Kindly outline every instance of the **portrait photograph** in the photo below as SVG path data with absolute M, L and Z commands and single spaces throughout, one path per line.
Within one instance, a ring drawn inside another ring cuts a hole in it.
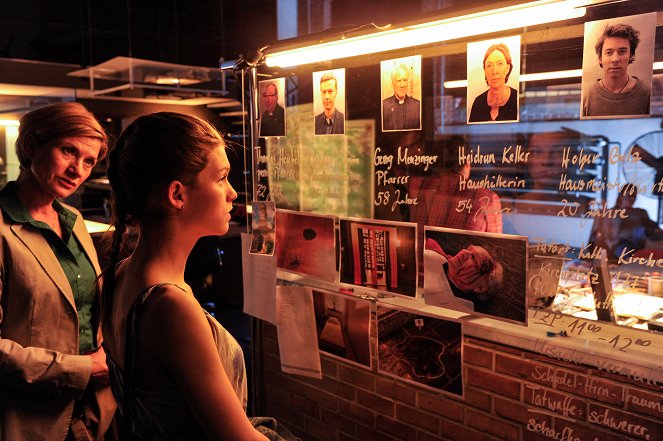
M 259 101 L 258 112 L 260 116 L 260 124 L 259 137 L 276 137 L 285 136 L 286 132 L 285 99 L 285 78 L 277 78 L 268 80 L 259 81 L 258 85 Z
M 653 75 L 654 45 L 657 13 L 644 14 L 613 18 L 585 23 L 584 34 L 580 118 L 585 119 L 602 119 L 632 117 L 646 117 L 650 115 L 651 92 Z
M 416 297 L 417 262 L 416 249 L 416 223 L 393 222 L 387 221 L 372 221 L 360 219 L 340 218 L 340 282 L 359 286 L 410 298 Z
M 467 44 L 467 120 L 468 124 L 481 123 L 519 122 L 519 88 L 520 66 L 520 48 L 521 40 L 519 35 Z
M 371 368 L 370 332 L 371 322 L 371 302 L 366 300 L 341 294 L 335 294 L 323 291 L 313 290 L 313 298 L 319 350 L 326 353 L 369 369 Z
M 325 71 L 313 72 L 313 83 L 314 133 L 316 135 L 341 135 L 345 134 L 345 68 Z
M 381 87 L 382 109 L 382 131 L 421 130 L 421 55 L 408 57 L 381 61 Z
M 252 235 L 249 253 L 252 254 L 273 255 L 275 242 L 275 204 L 270 201 L 252 201 Z
M 458 321 L 433 317 L 390 307 L 383 303 L 377 302 L 378 372 L 442 392 L 463 397 L 462 354 L 462 324 Z
M 276 228 L 276 247 L 277 267 L 288 271 L 311 276 L 332 282 L 337 281 L 337 273 L 334 217 L 305 213 L 294 211 L 278 209 L 276 215 L 278 228 Z
M 425 226 L 424 234 L 424 299 L 426 304 L 526 325 L 527 321 L 527 303 L 526 286 L 528 242 L 526 236 L 471 232 L 447 228 Z

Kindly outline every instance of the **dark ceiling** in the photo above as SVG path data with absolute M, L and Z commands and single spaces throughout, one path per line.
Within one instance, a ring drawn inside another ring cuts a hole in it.
M 211 67 L 217 66 L 219 57 L 234 59 L 242 54 L 276 42 L 276 21 L 277 0 L 2 0 L 0 14 L 0 58 L 20 59 L 93 66 L 118 56 L 125 56 L 181 64 Z M 320 32 L 329 26 L 328 33 L 373 23 L 379 26 L 419 19 L 442 9 L 449 10 L 492 3 L 485 0 L 297 0 L 298 18 L 297 29 L 298 35 Z M 500 0 L 493 3 L 514 2 L 516 0 Z
M 0 57 L 75 64 L 86 66 L 98 64 L 116 56 L 127 56 L 183 64 L 213 67 L 217 65 L 219 57 L 234 59 L 241 53 L 258 48 L 276 38 L 276 0 L 122 0 L 116 1 L 100 0 L 3 0 L 0 16 Z

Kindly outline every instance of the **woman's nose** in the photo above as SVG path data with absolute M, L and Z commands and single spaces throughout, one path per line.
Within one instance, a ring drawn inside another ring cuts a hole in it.
M 73 175 L 77 177 L 82 176 L 84 167 L 84 164 L 82 160 L 79 160 L 73 159 L 67 169 L 68 172 Z
M 234 201 L 238 196 L 238 193 L 237 193 L 232 185 L 230 186 L 229 199 L 230 201 Z

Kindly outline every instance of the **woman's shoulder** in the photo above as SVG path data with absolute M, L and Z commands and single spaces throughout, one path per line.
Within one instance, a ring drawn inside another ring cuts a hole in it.
M 168 310 L 171 308 L 190 305 L 192 302 L 197 304 L 197 300 L 187 290 L 172 282 L 162 282 L 152 284 L 143 290 L 140 295 L 138 301 L 143 304 L 149 304 L 151 309 L 155 308 Z
M 174 283 L 167 282 L 155 284 L 147 288 L 139 297 L 139 302 L 143 304 L 142 313 L 146 319 L 153 321 L 157 324 L 161 324 L 166 325 L 174 323 L 187 323 L 194 320 L 200 322 L 206 321 L 203 310 L 198 301 L 191 292 L 180 286 Z
M 508 86 L 510 90 L 509 102 L 510 101 L 512 102 L 517 101 L 518 97 L 518 90 L 510 86 Z

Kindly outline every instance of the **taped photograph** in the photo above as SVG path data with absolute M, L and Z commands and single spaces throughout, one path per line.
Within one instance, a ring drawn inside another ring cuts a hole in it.
M 313 290 L 313 297 L 319 350 L 340 358 L 346 361 L 360 365 L 367 368 L 371 369 L 370 332 L 370 325 L 371 301 L 345 295 Z
M 416 253 L 416 224 L 412 223 L 381 221 L 374 221 L 345 218 L 340 218 L 340 251 L 341 257 L 340 278 L 341 282 L 412 298 L 416 297 L 417 262 Z
M 381 85 L 382 107 L 382 131 L 421 130 L 421 55 L 381 61 Z
M 252 236 L 249 254 L 273 255 L 274 251 L 275 235 L 275 204 L 270 201 L 252 201 Z
M 520 59 L 520 36 L 514 36 L 472 43 L 467 44 L 467 76 L 468 80 L 467 95 L 467 123 L 486 123 L 517 122 L 519 118 L 519 95 Z
M 526 236 L 520 236 L 472 232 L 461 230 L 426 226 L 424 233 L 424 299 L 427 304 L 526 325 L 527 315 L 526 278 L 528 244 Z
M 314 121 L 314 131 L 315 135 L 341 135 L 345 133 L 345 69 L 336 69 L 334 70 L 315 72 L 313 73 Z
M 462 369 L 462 324 L 458 321 L 443 319 L 397 309 L 378 303 L 377 310 L 378 344 L 378 368 L 379 372 L 443 392 L 460 396 L 464 396 Z
M 334 217 L 278 209 L 276 213 L 278 227 L 276 231 L 276 247 L 277 267 L 288 271 L 311 276 L 332 282 L 337 281 L 337 261 L 336 254 Z
M 259 134 L 260 137 L 278 137 L 285 136 L 286 132 L 285 99 L 285 78 L 276 78 L 276 79 L 260 81 L 258 84 L 259 100 L 260 127 Z
M 650 115 L 651 91 L 653 74 L 654 44 L 656 25 L 656 12 L 638 15 L 613 18 L 585 23 L 581 97 L 581 119 L 639 117 Z

